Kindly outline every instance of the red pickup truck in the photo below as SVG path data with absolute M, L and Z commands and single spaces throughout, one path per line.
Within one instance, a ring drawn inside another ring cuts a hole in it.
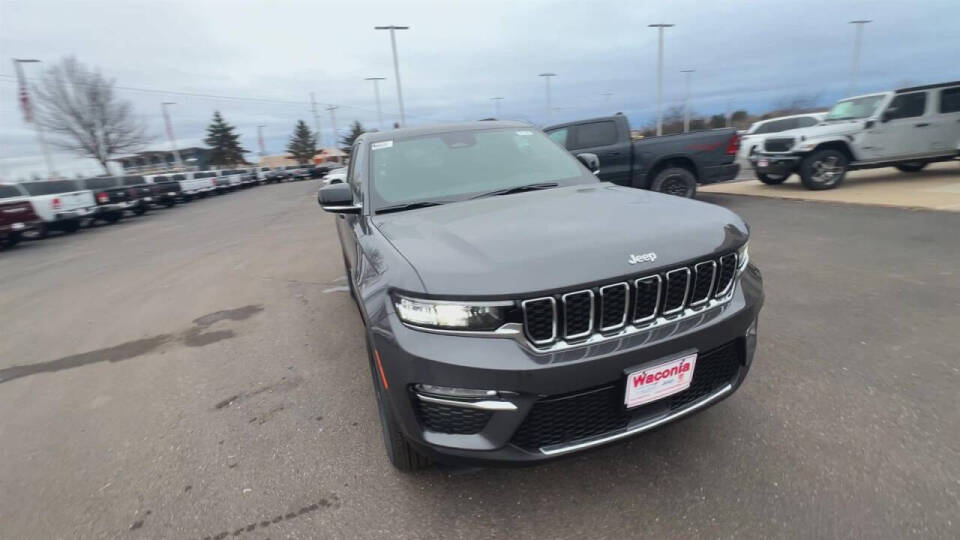
M 35 213 L 29 199 L 23 196 L 19 189 L 13 186 L 0 184 L 0 247 L 10 247 L 20 242 L 23 232 L 36 228 L 40 219 Z

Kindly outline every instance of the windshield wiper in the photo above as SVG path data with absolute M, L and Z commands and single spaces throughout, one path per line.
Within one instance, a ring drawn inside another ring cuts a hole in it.
M 422 201 L 418 202 L 408 203 L 384 207 L 376 210 L 377 214 L 410 210 L 441 205 L 446 203 L 435 201 Z
M 524 185 L 507 188 L 484 193 L 471 197 L 471 199 L 475 199 L 493 196 L 505 195 L 524 192 L 528 191 L 532 191 L 557 187 L 558 183 L 534 183 L 532 184 Z

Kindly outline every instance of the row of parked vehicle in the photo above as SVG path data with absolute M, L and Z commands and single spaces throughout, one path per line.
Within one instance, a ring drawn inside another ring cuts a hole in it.
M 264 167 L 207 171 L 176 172 L 150 175 L 101 176 L 72 180 L 66 179 L 0 184 L 0 245 L 6 247 L 14 245 L 25 237 L 44 238 L 53 230 L 73 234 L 84 224 L 99 221 L 113 224 L 129 214 L 140 216 L 155 208 L 168 208 L 177 204 L 263 184 L 319 178 L 341 165 L 335 164 L 315 166 Z

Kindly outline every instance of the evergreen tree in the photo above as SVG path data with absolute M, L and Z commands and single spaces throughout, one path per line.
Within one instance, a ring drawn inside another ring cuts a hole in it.
M 246 162 L 243 155 L 248 151 L 239 145 L 239 136 L 235 131 L 235 127 L 225 122 L 219 111 L 215 111 L 212 122 L 207 129 L 207 136 L 203 141 L 210 149 L 209 164 L 217 166 L 230 166 Z
M 349 153 L 356 139 L 366 131 L 360 122 L 355 119 L 351 125 L 349 134 L 341 138 L 341 143 L 345 152 Z
M 293 133 L 289 141 L 286 149 L 290 157 L 302 165 L 310 162 L 317 152 L 317 139 L 303 120 L 298 120 Z

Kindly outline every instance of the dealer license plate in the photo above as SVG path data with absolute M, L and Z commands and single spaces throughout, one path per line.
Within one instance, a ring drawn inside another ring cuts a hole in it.
M 759 159 L 758 162 L 758 167 L 768 167 L 769 165 L 769 160 L 767 159 Z
M 627 377 L 625 396 L 626 407 L 630 408 L 661 399 L 685 390 L 690 386 L 692 380 L 697 357 L 697 352 L 670 361 L 629 373 Z

